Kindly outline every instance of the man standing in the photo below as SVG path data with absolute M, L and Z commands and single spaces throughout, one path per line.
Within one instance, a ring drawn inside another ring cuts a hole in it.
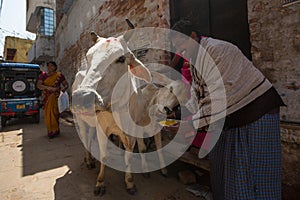
M 193 114 L 193 128 L 197 129 L 206 126 L 216 123 L 222 119 L 224 123 L 219 139 L 209 155 L 211 163 L 211 182 L 214 200 L 233 199 L 281 199 L 281 153 L 280 124 L 279 107 L 285 105 L 273 86 L 266 78 L 243 54 L 236 46 L 228 42 L 215 39 L 208 37 L 202 38 L 198 35 L 198 43 L 190 36 L 195 31 L 190 22 L 185 20 L 181 20 L 172 27 L 171 37 L 171 41 L 177 52 L 183 53 L 186 59 L 190 59 L 195 63 L 192 67 L 192 81 L 191 98 L 186 106 Z M 224 99 L 225 111 L 216 104 L 217 108 L 213 108 L 212 102 L 217 99 L 223 86 L 225 92 Z M 216 117 L 217 121 L 211 118 L 217 116 L 221 113 L 226 113 L 221 117 Z M 190 123 L 186 122 L 181 124 L 187 128 Z M 177 31 L 183 34 L 175 34 Z M 189 38 L 182 36 L 186 34 Z M 219 73 L 220 77 L 214 75 Z

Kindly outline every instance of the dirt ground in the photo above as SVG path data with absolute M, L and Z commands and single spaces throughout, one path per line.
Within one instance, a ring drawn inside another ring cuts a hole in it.
M 106 193 L 103 197 L 94 196 L 93 192 L 99 168 L 99 163 L 94 170 L 88 170 L 83 161 L 84 151 L 83 146 L 78 136 L 74 126 L 70 123 L 71 119 L 68 115 L 61 119 L 61 135 L 53 139 L 48 139 L 42 114 L 40 123 L 35 125 L 30 118 L 12 120 L 8 122 L 7 126 L 0 132 L 0 200 L 70 200 L 91 200 L 95 199 L 112 200 L 204 200 L 200 197 L 197 197 L 185 189 L 189 187 L 178 180 L 178 172 L 186 170 L 203 173 L 201 177 L 196 175 L 198 185 L 199 184 L 210 187 L 208 172 L 182 162 L 177 161 L 168 166 L 169 176 L 166 178 L 161 176 L 159 172 L 152 172 L 150 178 L 146 178 L 141 174 L 134 174 L 134 180 L 138 190 L 136 195 L 132 196 L 127 193 L 125 189 L 124 178 L 124 173 L 107 167 L 105 172 L 106 182 Z M 300 192 L 283 185 L 283 200 L 294 200 L 299 199 Z
M 124 173 L 115 170 L 107 167 L 105 172 L 106 182 L 106 194 L 101 197 L 95 197 L 93 192 L 99 168 L 99 163 L 94 170 L 88 170 L 83 162 L 84 150 L 74 126 L 66 121 L 61 119 L 61 135 L 53 139 L 48 139 L 44 122 L 42 115 L 40 124 L 34 124 L 30 118 L 13 120 L 9 121 L 7 125 L 0 133 L 0 200 L 35 200 L 35 199 L 48 200 L 54 199 L 59 200 L 88 200 L 92 199 L 115 200 L 197 200 L 204 199 L 194 195 L 186 190 L 187 186 L 178 180 L 178 172 L 187 169 L 192 171 L 199 170 L 205 175 L 201 176 L 196 176 L 198 183 L 209 186 L 209 174 L 185 163 L 178 161 L 168 166 L 169 174 L 167 178 L 161 176 L 159 172 L 152 172 L 150 178 L 146 178 L 141 174 L 134 174 L 134 180 L 138 190 L 136 195 L 132 196 L 127 193 L 125 189 L 124 178 Z

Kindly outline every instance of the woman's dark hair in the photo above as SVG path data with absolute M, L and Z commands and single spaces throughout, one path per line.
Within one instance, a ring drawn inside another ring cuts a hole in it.
M 57 66 L 56 62 L 52 61 L 50 61 L 46 63 L 48 64 L 46 65 L 51 64 L 55 67 L 55 70 L 57 70 Z

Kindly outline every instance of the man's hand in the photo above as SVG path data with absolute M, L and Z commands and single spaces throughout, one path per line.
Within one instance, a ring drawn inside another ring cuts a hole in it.
M 192 141 L 197 133 L 197 132 L 194 128 L 193 124 L 191 120 L 187 120 L 189 121 L 184 121 L 184 122 L 180 124 L 180 128 L 182 133 L 183 133 L 184 137 L 185 138 L 189 140 L 189 139 L 193 139 L 189 142 L 193 142 Z
M 177 133 L 180 127 L 180 131 L 185 135 L 192 135 L 196 134 L 196 130 L 194 128 L 192 124 L 192 121 L 180 121 L 180 123 L 173 125 L 164 127 L 165 130 L 173 133 Z
M 195 131 L 195 129 L 194 128 L 191 120 L 186 120 L 188 121 L 181 121 L 180 126 L 180 127 L 184 132 L 188 132 Z

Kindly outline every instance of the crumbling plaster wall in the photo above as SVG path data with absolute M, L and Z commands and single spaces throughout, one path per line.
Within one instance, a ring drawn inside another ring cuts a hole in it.
M 283 183 L 294 187 L 299 190 L 300 188 L 300 99 L 300 2 L 286 7 L 282 6 L 283 1 L 255 0 L 248 0 L 248 17 L 250 32 L 250 38 L 252 46 L 252 56 L 254 64 L 268 77 L 279 92 L 287 106 L 281 109 L 281 117 L 282 123 L 281 130 L 283 153 Z
M 89 35 L 90 31 L 94 31 L 105 37 L 112 36 L 122 32 L 128 29 L 128 26 L 124 19 L 128 18 L 138 27 L 169 27 L 169 0 L 123 0 L 117 1 L 79 0 L 74 2 L 68 13 L 63 16 L 60 21 L 56 30 L 55 40 L 56 52 L 56 60 L 59 65 L 62 72 L 67 75 L 69 83 L 73 83 L 75 74 L 78 70 L 86 66 L 86 60 L 85 55 L 88 49 L 92 44 Z M 160 63 L 168 59 L 163 55 L 158 55 L 153 52 L 149 54 L 152 58 L 156 58 L 151 62 L 155 62 L 155 59 L 160 59 Z

